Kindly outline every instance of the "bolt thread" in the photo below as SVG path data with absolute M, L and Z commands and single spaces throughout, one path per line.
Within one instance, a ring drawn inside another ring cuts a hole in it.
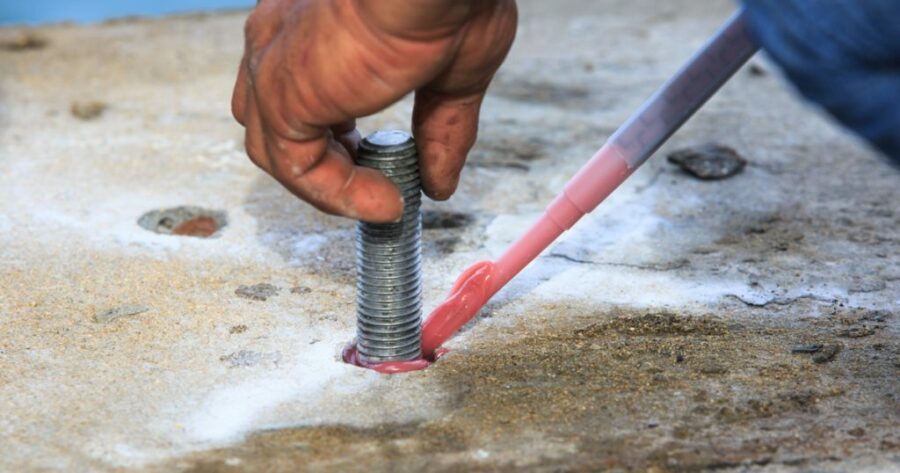
M 379 224 L 360 221 L 357 225 L 356 237 L 357 259 L 357 342 L 360 359 L 369 362 L 405 361 L 421 357 L 422 278 L 421 273 L 421 191 L 415 142 L 407 133 L 396 131 L 378 131 L 362 140 L 358 150 L 357 164 L 382 171 L 399 189 L 404 200 L 404 210 L 401 220 L 395 223 Z

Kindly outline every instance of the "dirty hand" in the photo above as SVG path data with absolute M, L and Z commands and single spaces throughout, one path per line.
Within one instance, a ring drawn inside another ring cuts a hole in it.
M 352 161 L 359 139 L 354 119 L 380 111 L 414 90 L 413 133 L 418 143 L 423 190 L 431 198 L 444 201 L 454 192 L 467 153 L 475 141 L 480 106 L 490 81 L 511 46 L 516 28 L 515 0 L 261 0 L 245 24 L 246 48 L 232 98 L 233 115 L 246 129 L 245 145 L 250 158 L 292 192 L 324 212 L 375 222 L 395 221 L 401 217 L 403 201 L 396 187 L 380 172 L 357 166 Z

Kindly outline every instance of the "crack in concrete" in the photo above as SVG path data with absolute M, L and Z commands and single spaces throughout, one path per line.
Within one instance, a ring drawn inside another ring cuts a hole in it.
M 635 194 L 640 194 L 657 184 L 661 175 L 665 172 L 665 168 L 659 168 L 650 179 L 649 179 L 642 185 L 635 187 Z
M 598 261 L 576 258 L 565 254 L 550 252 L 545 258 L 556 258 L 563 259 L 570 262 L 578 264 L 583 264 L 607 266 L 622 267 L 651 271 L 671 271 L 683 268 L 689 265 L 688 259 L 681 259 L 667 263 L 655 264 L 639 264 L 620 262 L 610 262 Z
M 763 302 L 757 302 L 748 300 L 737 294 L 726 294 L 725 297 L 732 298 L 748 306 L 760 308 L 773 304 L 782 306 L 789 305 L 799 300 L 807 299 L 821 302 L 834 303 L 838 302 L 838 298 L 830 298 L 810 293 L 805 294 L 793 297 L 786 297 L 782 296 L 772 298 Z

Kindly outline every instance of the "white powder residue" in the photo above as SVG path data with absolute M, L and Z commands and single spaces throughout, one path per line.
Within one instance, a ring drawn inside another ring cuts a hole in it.
M 681 278 L 667 272 L 653 271 L 644 271 L 639 269 L 615 267 L 600 267 L 543 262 L 547 265 L 543 273 L 556 272 L 548 280 L 538 285 L 534 290 L 534 296 L 544 301 L 558 301 L 575 298 L 601 303 L 641 307 L 682 307 L 717 301 L 727 294 L 740 293 L 747 286 L 739 281 L 700 281 L 687 278 Z M 547 275 L 529 274 L 532 278 L 543 278 Z
M 203 401 L 199 410 L 192 413 L 184 423 L 184 433 L 187 441 L 199 444 L 219 444 L 241 440 L 246 433 L 261 426 L 257 424 L 268 412 L 287 402 L 311 404 L 324 404 L 330 400 L 327 394 L 335 384 L 346 384 L 347 378 L 355 368 L 335 361 L 332 345 L 325 343 L 320 343 L 312 346 L 292 368 L 267 373 L 264 377 L 253 379 L 236 384 L 217 387 Z M 303 425 L 302 420 L 298 420 L 298 424 Z
M 503 298 L 520 297 L 527 294 L 543 301 L 575 299 L 600 303 L 642 307 L 688 306 L 714 303 L 730 296 L 747 297 L 752 301 L 765 302 L 772 295 L 756 293 L 744 280 L 725 277 L 713 279 L 707 275 L 698 278 L 687 272 L 674 271 L 678 257 L 687 253 L 684 243 L 664 238 L 671 229 L 671 222 L 654 212 L 655 192 L 651 189 L 637 194 L 634 184 L 626 183 L 623 187 L 564 234 L 512 281 L 497 297 Z M 499 216 L 488 226 L 486 248 L 492 258 L 496 258 L 539 217 L 540 213 Z
M 328 242 L 327 236 L 319 233 L 313 234 L 302 234 L 297 236 L 291 241 L 291 245 L 294 254 L 300 255 L 313 253 L 319 250 L 322 246 Z

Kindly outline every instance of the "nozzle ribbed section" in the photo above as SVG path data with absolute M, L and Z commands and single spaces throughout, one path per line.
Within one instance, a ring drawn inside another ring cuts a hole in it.
M 422 279 L 421 274 L 421 195 L 416 146 L 411 136 L 403 131 L 377 131 L 361 141 L 356 164 L 379 170 L 397 185 L 405 201 L 403 217 L 400 222 L 387 224 L 358 222 L 356 235 L 357 261 L 357 340 L 360 359 L 369 362 L 404 361 L 419 358 L 421 354 Z

